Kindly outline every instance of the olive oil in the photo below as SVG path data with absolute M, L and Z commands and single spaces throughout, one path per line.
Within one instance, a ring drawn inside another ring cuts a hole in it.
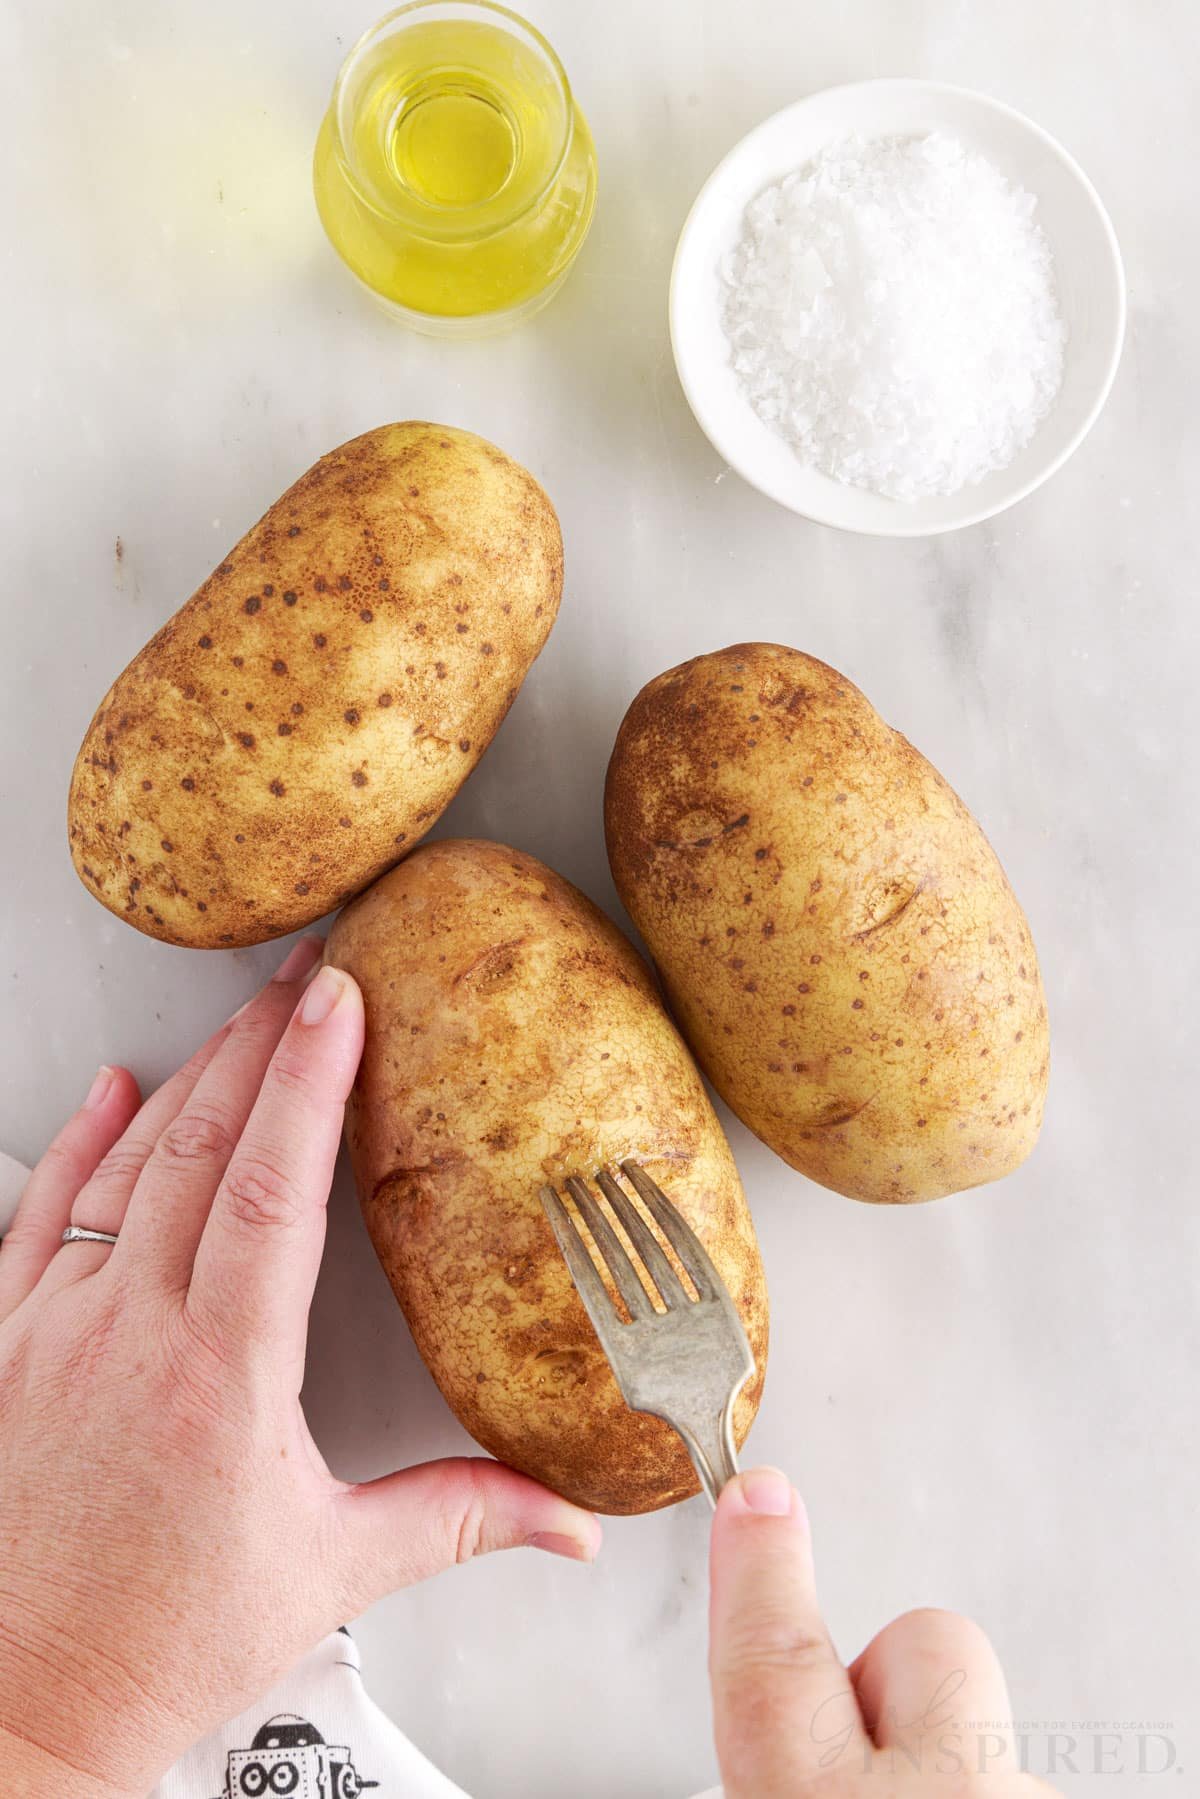
M 389 16 L 360 42 L 343 67 L 316 145 L 313 180 L 321 219 L 336 248 L 359 279 L 414 323 L 429 329 L 491 327 L 524 316 L 549 297 L 572 263 L 590 224 L 596 185 L 595 149 L 557 58 L 537 33 L 507 10 L 478 0 L 456 5 L 420 0 Z

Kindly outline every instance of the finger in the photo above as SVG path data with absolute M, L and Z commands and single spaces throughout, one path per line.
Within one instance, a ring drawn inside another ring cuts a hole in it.
M 122 1232 L 131 1196 L 161 1136 L 186 1105 L 191 1094 L 239 1019 L 257 1002 L 252 1000 L 224 1023 L 186 1063 L 146 1101 L 121 1139 L 114 1145 L 76 1198 L 71 1221 L 85 1227 L 116 1233 Z M 70 1256 L 56 1257 L 45 1278 L 49 1288 L 56 1289 L 93 1273 L 109 1261 L 114 1251 L 100 1244 L 72 1244 Z
M 69 1221 L 87 1228 L 119 1233 L 133 1188 L 162 1130 L 180 1109 L 230 1028 L 228 1020 L 179 1071 L 160 1087 L 144 1103 L 75 1196 Z M 111 1253 L 104 1245 L 73 1244 L 71 1258 L 56 1258 L 45 1278 L 49 1285 L 66 1284 L 105 1265 Z
M 298 1391 L 302 1373 L 307 1320 L 324 1240 L 325 1210 L 340 1138 L 345 1104 L 362 1053 L 364 1025 L 362 997 L 351 976 L 326 965 L 308 987 L 272 1059 L 245 1130 L 218 1189 L 195 1258 L 186 1309 L 202 1335 L 215 1344 L 239 1346 L 243 1352 L 265 1345 L 275 1368 L 285 1363 Z
M 136 1114 L 140 1097 L 135 1079 L 126 1068 L 103 1066 L 96 1075 L 83 1106 L 59 1132 L 29 1177 L 12 1223 L 0 1246 L 0 1320 L 8 1316 L 36 1286 L 59 1247 L 77 1194 Z
M 129 1198 L 114 1265 L 136 1266 L 142 1279 L 152 1268 L 161 1283 L 184 1291 L 189 1283 L 196 1250 L 218 1187 L 247 1122 L 271 1060 L 307 980 L 324 947 L 321 938 L 308 937 L 295 944 L 274 977 L 236 1017 L 173 1118 L 163 1128 Z
M 740 1474 L 723 1490 L 714 1519 L 711 1547 L 710 1665 L 717 1751 L 728 1799 L 781 1799 L 830 1768 L 861 1772 L 872 1751 L 850 1680 L 831 1642 L 817 1602 L 809 1530 L 803 1505 L 784 1475 L 768 1468 Z
M 1011 1705 L 1002 1668 L 985 1633 L 970 1620 L 945 1610 L 917 1610 L 899 1617 L 879 1633 L 857 1659 L 850 1670 L 865 1721 L 877 1745 L 888 1751 L 897 1769 L 920 1768 L 927 1772 L 957 1755 L 963 1767 L 941 1769 L 945 1772 L 1016 1774 L 1018 1766 L 1011 1726 Z
M 389 1592 L 421 1581 L 451 1566 L 495 1550 L 527 1546 L 588 1563 L 594 1559 L 602 1540 L 599 1522 L 593 1515 L 557 1496 L 533 1480 L 498 1463 L 480 1458 L 453 1458 L 418 1466 L 346 1491 L 339 1504 L 344 1602 L 355 1615 Z

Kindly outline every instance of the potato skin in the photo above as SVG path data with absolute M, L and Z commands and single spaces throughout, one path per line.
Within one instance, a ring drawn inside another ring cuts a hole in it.
M 691 660 L 648 683 L 621 724 L 608 772 L 605 806 L 607 848 L 618 892 L 656 961 L 682 1033 L 720 1094 L 748 1127 L 794 1167 L 829 1188 L 867 1202 L 925 1201 L 998 1178 L 1017 1167 L 1037 1140 L 1048 1074 L 1048 1025 L 1037 960 L 1027 922 L 980 827 L 936 770 L 834 669 L 798 651 L 770 644 L 741 644 Z
M 148 935 L 197 949 L 252 944 L 291 932 L 322 916 L 405 854 L 440 815 L 490 742 L 554 622 L 562 587 L 562 543 L 555 511 L 535 479 L 492 444 L 453 428 L 411 421 L 373 430 L 326 455 L 291 487 L 119 676 L 92 721 L 75 764 L 69 804 L 69 844 L 78 873 L 101 903 Z
M 679 1437 L 660 1421 L 626 1408 L 537 1198 L 539 1185 L 636 1157 L 697 1229 L 740 1309 L 758 1368 L 736 1407 L 736 1435 L 742 1441 L 757 1408 L 767 1356 L 767 1297 L 757 1244 L 732 1156 L 691 1058 L 663 1009 L 648 968 L 621 933 L 572 885 L 525 854 L 491 842 L 444 840 L 421 848 L 343 911 L 330 934 L 326 960 L 349 971 L 364 990 L 367 1046 L 347 1115 L 347 1137 L 367 1227 L 422 1355 L 458 1419 L 487 1451 L 581 1504 L 610 1513 L 647 1512 L 699 1490 Z

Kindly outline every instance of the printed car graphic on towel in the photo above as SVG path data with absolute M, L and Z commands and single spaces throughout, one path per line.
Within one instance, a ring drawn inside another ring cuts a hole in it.
M 362 1778 L 354 1767 L 349 1747 L 329 1745 L 311 1723 L 294 1715 L 280 1714 L 262 1726 L 249 1749 L 232 1751 L 228 1755 L 225 1790 L 220 1799 L 352 1799 L 380 1783 Z

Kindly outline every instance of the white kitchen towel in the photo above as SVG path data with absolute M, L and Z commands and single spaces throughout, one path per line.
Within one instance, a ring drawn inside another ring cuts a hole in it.
M 261 1701 L 196 1745 L 163 1779 L 151 1799 L 273 1799 L 273 1795 L 293 1795 L 295 1799 L 353 1799 L 374 1786 L 383 1799 L 466 1799 L 466 1795 L 416 1749 L 367 1696 L 362 1680 L 357 1648 L 347 1632 L 331 1634 Z
M 277 1794 L 300 1799 L 354 1799 L 374 1787 L 382 1799 L 468 1799 L 462 1790 L 440 1772 L 375 1705 L 364 1688 L 356 1644 L 344 1630 L 325 1638 L 267 1697 L 201 1741 L 168 1772 L 151 1799 L 274 1799 Z M 0 1237 L 9 1226 L 29 1170 L 0 1151 Z M 719 1788 L 699 1799 L 721 1799 Z

